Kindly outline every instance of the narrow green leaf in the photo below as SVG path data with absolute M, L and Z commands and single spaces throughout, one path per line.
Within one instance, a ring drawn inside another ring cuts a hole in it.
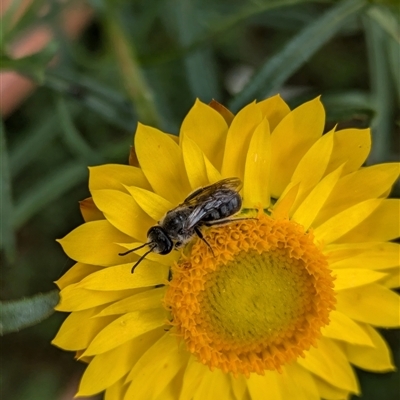
M 370 73 L 372 100 L 376 115 L 372 122 L 372 133 L 374 145 L 369 156 L 369 162 L 374 164 L 382 162 L 386 160 L 387 155 L 391 153 L 393 144 L 391 138 L 391 129 L 395 111 L 393 99 L 395 95 L 393 91 L 393 84 L 389 67 L 388 48 L 387 46 L 388 38 L 385 32 L 373 17 L 372 19 L 369 14 L 365 14 L 363 19 L 367 44 L 367 49 Z
M 104 21 L 106 32 L 111 49 L 114 51 L 122 80 L 126 89 L 126 93 L 134 106 L 140 120 L 145 123 L 155 127 L 159 127 L 161 123 L 160 117 L 155 102 L 154 96 L 149 83 L 146 79 L 139 63 L 134 45 L 127 37 L 116 14 L 115 5 L 111 2 L 107 2 L 107 10 L 104 16 Z
M 220 93 L 214 59 L 210 48 L 203 46 L 195 50 L 186 54 L 184 58 L 184 65 L 188 82 L 193 96 L 198 97 L 207 103 L 213 98 L 220 98 Z M 199 37 L 202 35 L 203 25 L 198 16 L 197 2 L 183 0 L 179 0 L 170 4 L 169 7 L 173 18 L 165 18 L 169 23 L 175 24 L 179 43 L 183 47 L 187 47 Z
M 364 8 L 366 4 L 366 0 L 348 0 L 339 2 L 321 17 L 311 24 L 307 26 L 292 39 L 286 45 L 280 52 L 265 62 L 258 72 L 255 74 L 247 86 L 233 99 L 229 105 L 230 110 L 236 111 L 245 104 L 260 96 L 265 97 L 277 91 L 282 84 L 296 71 L 317 51 L 341 29 L 347 22 Z
M 10 169 L 13 177 L 17 177 L 18 173 L 31 163 L 37 158 L 37 154 L 44 148 L 50 144 L 52 140 L 59 132 L 58 128 L 59 126 L 59 122 L 53 112 L 52 114 L 45 112 L 43 118 L 41 118 L 29 127 L 29 130 L 19 132 L 19 139 L 15 145 L 15 149 L 10 150 Z
M 38 212 L 54 201 L 80 182 L 86 178 L 88 174 L 86 166 L 82 164 L 78 164 L 76 161 L 72 161 L 56 170 L 43 177 L 43 180 L 38 184 L 30 189 L 21 196 L 21 200 L 15 206 L 14 228 L 19 228 L 28 220 Z
M 0 222 L 0 249 L 4 249 L 7 258 L 9 262 L 12 262 L 15 256 L 15 251 L 16 245 L 15 236 L 12 224 L 13 216 L 13 212 L 12 189 L 7 148 L 4 125 L 1 120 L 0 129 L 0 169 L 1 173 L 0 180 Z
M 47 0 L 32 0 L 28 1 L 22 0 L 13 0 L 6 2 L 1 3 L 7 3 L 5 8 L 4 13 L 1 17 L 0 42 L 0 45 L 2 49 L 23 35 L 32 30 L 32 25 L 39 25 L 40 21 L 43 17 L 39 16 L 46 4 Z M 36 24 L 31 24 L 33 20 Z
M 369 8 L 367 12 L 368 16 L 378 24 L 381 28 L 384 31 L 400 46 L 400 24 L 397 18 L 392 14 L 390 10 L 383 6 L 376 5 Z
M 5 48 L 5 39 L 6 35 L 11 29 L 13 22 L 16 18 L 16 14 L 19 10 L 21 6 L 23 0 L 16 0 L 8 2 L 7 7 L 3 6 L 6 9 L 3 9 L 3 14 L 1 17 L 0 41 L 0 48 Z
M 63 134 L 63 138 L 70 151 L 84 162 L 90 164 L 95 164 L 104 163 L 104 159 L 98 154 L 93 151 L 88 144 L 82 137 L 74 126 L 71 116 L 64 98 L 59 95 L 56 98 L 56 107 L 61 125 Z
M 55 56 L 59 45 L 54 41 L 50 41 L 40 52 L 21 58 L 16 59 L 12 58 L 5 54 L 0 54 L 0 70 L 10 70 L 18 72 L 32 79 L 40 84 L 44 82 L 45 70 L 48 64 Z
M 400 46 L 393 40 L 389 40 L 387 44 L 388 48 L 388 59 L 392 77 L 395 85 L 395 89 L 397 97 L 397 104 L 400 104 L 400 75 L 399 71 L 400 59 Z
M 176 49 L 171 51 L 170 49 L 164 53 L 157 52 L 155 55 L 141 57 L 140 60 L 143 66 L 159 65 L 164 63 L 168 63 L 177 59 L 184 57 L 189 53 L 196 50 L 200 47 L 215 40 L 223 35 L 227 32 L 245 23 L 246 20 L 263 13 L 274 10 L 283 9 L 288 6 L 305 3 L 310 3 L 310 0 L 269 0 L 271 1 L 257 2 L 249 2 L 250 5 L 243 1 L 244 6 L 238 11 L 234 13 L 229 13 L 229 16 L 219 16 L 212 28 L 208 30 L 204 35 L 196 38 L 189 44 L 185 47 Z M 166 3 L 169 9 L 170 3 Z
M 354 119 L 358 120 L 359 124 L 359 127 L 363 126 L 367 127 L 370 126 L 371 121 L 375 113 L 370 94 L 371 93 L 359 91 L 348 91 L 332 94 L 324 94 L 323 99 L 324 105 L 327 111 L 327 121 L 335 122 L 346 121 Z
M 98 114 L 102 118 L 119 127 L 131 132 L 134 128 L 137 121 L 137 117 L 127 103 L 127 99 L 111 89 L 107 88 L 101 83 L 82 75 L 76 74 L 71 75 L 66 72 L 59 74 L 53 71 L 46 71 L 44 86 L 48 87 L 65 96 L 70 96 L 75 98 L 76 102 Z
M 0 314 L 0 335 L 18 331 L 29 326 L 35 325 L 47 318 L 54 312 L 54 306 L 58 303 L 59 297 L 57 289 L 43 294 L 38 294 L 29 298 L 24 298 L 14 301 L 6 301 L 0 302 L 1 313 Z

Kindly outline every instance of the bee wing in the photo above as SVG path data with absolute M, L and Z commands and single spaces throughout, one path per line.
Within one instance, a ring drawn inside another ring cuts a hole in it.
M 195 227 L 209 212 L 225 203 L 233 198 L 240 189 L 241 185 L 240 179 L 236 178 L 227 178 L 216 183 L 199 189 L 189 195 L 182 205 L 182 206 L 192 208 L 192 213 L 187 217 L 185 229 L 189 230 Z
M 202 203 L 207 202 L 208 199 L 220 191 L 227 190 L 233 190 L 237 192 L 241 189 L 242 183 L 240 179 L 235 177 L 233 178 L 227 178 L 219 181 L 215 183 L 198 189 L 191 193 L 184 201 L 180 206 L 189 207 L 195 207 Z

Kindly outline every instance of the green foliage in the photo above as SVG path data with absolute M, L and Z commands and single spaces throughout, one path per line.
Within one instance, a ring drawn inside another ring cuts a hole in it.
M 6 301 L 0 303 L 1 314 L 0 327 L 0 336 L 11 332 L 16 332 L 22 329 L 35 324 L 49 317 L 54 312 L 54 308 L 58 301 L 58 292 L 55 290 L 45 294 L 38 294 L 30 298 L 26 298 L 16 301 Z
M 26 365 L 26 384 L 14 398 L 54 399 L 66 374 L 74 374 L 70 356 L 59 363 L 62 353 L 52 349 L 49 342 L 60 323 L 60 317 L 51 314 L 57 298 L 53 283 L 71 264 L 55 241 L 81 223 L 78 201 L 89 196 L 87 185 L 87 166 L 113 162 L 126 163 L 138 120 L 177 135 L 182 119 L 197 97 L 207 103 L 213 98 L 235 111 L 247 102 L 280 92 L 292 107 L 321 93 L 328 117 L 328 127 L 337 122 L 343 126 L 372 126 L 374 145 L 370 163 L 398 160 L 400 117 L 400 23 L 398 3 L 390 1 L 342 0 L 335 1 L 279 0 L 201 0 L 185 1 L 147 0 L 91 0 L 92 13 L 83 32 L 72 40 L 63 30 L 66 2 L 32 0 L 21 14 L 22 0 L 15 0 L 2 17 L 0 37 L 0 70 L 19 72 L 37 85 L 33 94 L 2 119 L 0 136 L 1 168 L 0 247 L 2 254 L 2 329 L 9 344 L 2 350 L 4 360 L 13 360 L 5 378 L 11 382 L 19 377 L 19 365 Z M 13 50 L 16 44 L 36 27 L 46 25 L 52 32 L 52 38 L 40 51 L 17 58 Z M 38 369 L 34 368 L 37 353 L 32 361 L 19 347 L 25 349 L 40 346 L 50 355 Z M 394 374 L 373 383 L 390 395 L 396 392 Z M 370 376 L 361 373 L 363 381 L 363 399 L 375 399 L 368 393 L 382 393 L 369 388 Z M 3 398 L 13 398 L 12 385 L 5 384 Z M 398 342 L 388 335 L 398 355 Z M 35 390 L 37 380 L 47 390 Z

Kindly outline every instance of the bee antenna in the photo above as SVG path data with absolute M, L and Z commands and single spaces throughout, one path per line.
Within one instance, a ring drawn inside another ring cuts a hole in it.
M 143 254 L 139 259 L 133 266 L 131 270 L 131 273 L 134 273 L 135 268 L 139 265 L 140 262 L 150 253 L 154 250 L 155 245 L 151 246 L 150 245 L 150 250 Z
M 122 253 L 118 253 L 120 257 L 121 256 L 124 256 L 131 253 L 132 252 L 142 248 L 148 245 L 152 244 L 152 242 L 148 243 L 146 243 L 138 247 L 134 248 Z

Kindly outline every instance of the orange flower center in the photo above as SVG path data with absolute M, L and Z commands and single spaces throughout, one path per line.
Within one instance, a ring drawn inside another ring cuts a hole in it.
M 335 300 L 332 277 L 326 259 L 314 242 L 312 232 L 306 232 L 299 224 L 286 220 L 275 220 L 260 211 L 256 219 L 243 220 L 208 230 L 204 236 L 212 248 L 214 255 L 203 241 L 196 240 L 188 251 L 172 269 L 173 276 L 165 297 L 165 304 L 172 314 L 172 323 L 178 335 L 186 342 L 188 350 L 196 356 L 198 360 L 212 369 L 219 368 L 224 371 L 248 376 L 252 371 L 263 375 L 265 370 L 280 370 L 281 366 L 295 359 L 316 343 L 321 327 L 329 323 L 329 312 L 334 308 Z

